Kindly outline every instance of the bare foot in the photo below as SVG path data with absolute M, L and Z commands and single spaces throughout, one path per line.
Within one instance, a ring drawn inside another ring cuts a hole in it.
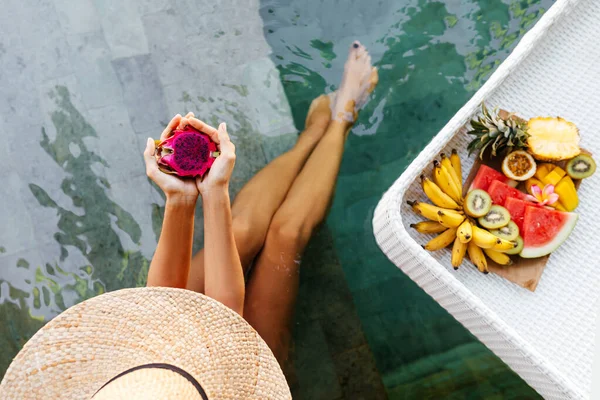
M 328 95 L 321 95 L 312 101 L 308 111 L 305 123 L 306 128 L 313 126 L 319 126 L 325 128 L 329 123 L 331 119 L 331 113 L 330 109 L 331 97 Z
M 308 144 L 312 149 L 324 135 L 331 120 L 331 111 L 330 107 L 331 99 L 330 95 L 321 95 L 313 100 L 309 108 L 305 122 L 305 129 L 298 137 L 298 144 L 301 145 Z
M 351 46 L 347 60 L 344 69 L 344 73 L 341 83 L 331 107 L 332 119 L 339 122 L 353 124 L 357 118 L 359 109 L 365 104 L 369 94 L 373 91 L 378 81 L 378 76 L 377 69 L 371 65 L 371 58 L 366 49 L 360 42 L 355 41 Z

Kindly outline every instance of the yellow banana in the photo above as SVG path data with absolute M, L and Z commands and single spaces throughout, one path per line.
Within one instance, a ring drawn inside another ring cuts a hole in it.
M 472 238 L 472 227 L 471 222 L 467 219 L 466 218 L 458 228 L 457 232 L 457 236 L 460 241 L 465 244 L 469 242 Z
M 430 240 L 427 244 L 422 247 L 429 251 L 436 251 L 444 248 L 448 246 L 453 242 L 456 237 L 456 229 L 449 229 L 436 237 Z
M 452 178 L 453 181 L 457 187 L 462 188 L 462 183 L 453 166 L 450 158 L 445 155 L 447 154 L 442 153 L 441 155 L 440 153 L 441 160 L 441 164 L 448 172 Z
M 420 233 L 427 234 L 432 234 L 444 232 L 447 228 L 438 222 L 432 221 L 421 221 L 421 222 L 414 224 L 409 225 Z
M 500 238 L 496 238 L 498 239 L 496 243 L 491 249 L 500 252 L 514 249 L 518 245 L 516 241 L 509 241 L 505 239 Z
M 474 241 L 470 241 L 467 245 L 467 249 L 468 253 L 470 259 L 480 272 L 487 274 L 489 271 L 487 265 L 487 261 L 483 252 L 481 248 L 476 245 Z
M 456 237 L 454 243 L 452 251 L 451 263 L 455 270 L 457 270 L 461 264 L 464 258 L 468 245 L 467 243 L 464 243 L 459 240 L 459 237 Z
M 503 253 L 489 249 L 483 249 L 484 252 L 491 260 L 500 265 L 507 266 L 512 264 L 513 263 L 511 258 L 507 255 Z
M 460 157 L 456 149 L 453 149 L 450 157 L 451 163 L 456 174 L 459 179 L 460 185 L 462 188 L 462 170 Z
M 454 200 L 458 203 L 462 203 L 462 198 L 460 190 L 457 186 L 447 170 L 436 160 L 434 162 L 433 177 L 433 181 L 447 194 Z
M 473 225 L 472 228 L 473 237 L 472 241 L 479 247 L 486 249 L 487 248 L 493 248 L 497 244 L 500 239 L 488 231 Z
M 458 228 L 466 218 L 464 215 L 451 210 L 438 211 L 438 222 L 443 225 L 449 228 Z
M 438 221 L 438 211 L 449 211 L 454 212 L 456 211 L 449 210 L 426 203 L 422 202 L 412 201 L 406 201 L 412 208 L 414 212 L 418 214 L 423 216 L 423 217 L 432 221 Z
M 442 191 L 442 189 L 435 183 L 425 176 L 421 174 L 421 182 L 423 190 L 429 199 L 437 206 L 450 209 L 458 209 L 459 205 L 452 198 Z

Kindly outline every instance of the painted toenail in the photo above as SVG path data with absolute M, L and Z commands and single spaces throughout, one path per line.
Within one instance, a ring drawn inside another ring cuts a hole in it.
M 358 48 L 359 46 L 359 45 L 356 41 L 353 45 L 354 48 Z

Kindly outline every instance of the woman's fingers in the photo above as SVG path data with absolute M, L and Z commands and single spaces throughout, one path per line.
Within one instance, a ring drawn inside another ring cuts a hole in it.
M 194 117 L 188 119 L 189 124 L 196 129 L 208 135 L 214 142 L 219 143 L 218 132 L 215 128 Z
M 155 153 L 155 143 L 152 138 L 148 138 L 146 147 L 143 154 L 146 168 L 146 172 L 148 177 L 154 180 L 156 179 L 158 173 L 160 172 L 158 166 L 154 153 Z
M 221 123 L 218 128 L 218 135 L 220 146 L 221 156 L 230 156 L 235 157 L 235 146 L 231 141 L 227 131 L 226 123 Z
M 161 140 L 167 139 L 171 134 L 172 131 L 176 129 L 176 127 L 180 124 L 182 117 L 180 114 L 177 114 L 169 123 L 166 127 L 162 133 L 160 137 Z
M 184 129 L 186 126 L 190 125 L 196 129 L 208 135 L 212 140 L 218 144 L 220 144 L 220 135 L 218 130 L 211 126 L 196 118 L 192 112 L 190 112 L 183 118 L 179 113 L 171 120 L 161 135 L 160 139 L 163 140 L 171 136 L 173 130 L 178 129 Z M 229 140 L 225 126 L 225 137 Z
M 189 119 L 185 117 L 183 117 L 180 122 L 177 128 L 179 130 L 184 130 L 189 124 Z

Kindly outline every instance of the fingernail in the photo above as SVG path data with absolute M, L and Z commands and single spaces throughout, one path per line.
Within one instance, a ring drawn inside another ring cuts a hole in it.
M 147 146 L 149 146 L 153 140 L 150 136 L 147 140 Z
M 221 123 L 219 128 L 226 131 L 227 129 L 226 123 L 224 122 L 222 123 Z

